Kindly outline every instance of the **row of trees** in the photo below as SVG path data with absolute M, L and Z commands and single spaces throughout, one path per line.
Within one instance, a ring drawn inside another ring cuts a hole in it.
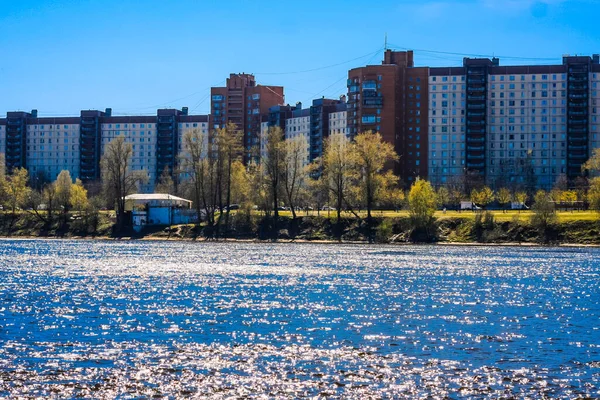
M 208 227 L 218 230 L 223 223 L 228 226 L 232 204 L 238 204 L 249 213 L 253 206 L 262 210 L 277 221 L 281 206 L 289 207 L 294 218 L 300 209 L 334 209 L 339 221 L 344 210 L 360 218 L 358 211 L 366 209 L 366 222 L 371 224 L 373 208 L 397 209 L 406 205 L 412 210 L 422 208 L 417 199 L 424 199 L 428 209 L 432 207 L 458 206 L 462 200 L 469 200 L 483 208 L 495 201 L 505 207 L 512 201 L 522 203 L 541 198 L 523 191 L 512 192 L 504 187 L 495 192 L 488 187 L 480 186 L 464 194 L 464 188 L 450 185 L 435 190 L 423 180 L 416 181 L 408 193 L 403 192 L 403 183 L 391 171 L 398 157 L 391 144 L 384 142 L 379 134 L 370 132 L 361 133 L 351 141 L 343 134 L 333 134 L 325 140 L 323 156 L 308 165 L 308 144 L 303 136 L 285 140 L 282 130 L 277 127 L 270 128 L 262 152 L 257 150 L 248 166 L 242 163 L 242 134 L 232 123 L 207 135 L 197 128 L 187 132 L 183 138 L 183 151 L 177 172 L 165 169 L 156 187 L 157 192 L 174 193 L 193 199 L 198 215 L 207 221 Z M 17 169 L 7 176 L 0 175 L 0 201 L 14 213 L 20 207 L 29 209 L 41 218 L 51 220 L 56 213 L 65 220 L 69 210 L 84 211 L 91 206 L 98 208 L 103 203 L 109 207 L 115 206 L 118 225 L 123 225 L 125 213 L 125 196 L 136 191 L 138 187 L 149 180 L 146 171 L 131 170 L 132 146 L 119 136 L 107 145 L 101 163 L 103 190 L 94 202 L 88 201 L 86 188 L 79 181 L 73 182 L 68 171 L 62 171 L 56 180 L 36 189 L 28 187 L 29 178 L 26 169 Z M 586 201 L 595 209 L 600 209 L 600 178 L 592 178 L 587 191 L 568 190 L 565 178 L 561 179 L 550 193 L 544 195 L 551 201 L 558 203 Z M 596 151 L 584 168 L 591 171 L 600 171 L 600 151 Z
M 40 190 L 32 189 L 29 185 L 29 175 L 27 170 L 23 168 L 18 168 L 8 175 L 0 175 L 0 201 L 5 209 L 10 211 L 14 220 L 18 209 L 25 209 L 33 213 L 45 222 L 52 222 L 55 216 L 63 223 L 67 221 L 69 211 L 74 210 L 79 212 L 88 211 L 90 205 L 85 187 L 78 178 L 74 184 L 68 170 L 61 171 L 56 180 L 43 186 Z

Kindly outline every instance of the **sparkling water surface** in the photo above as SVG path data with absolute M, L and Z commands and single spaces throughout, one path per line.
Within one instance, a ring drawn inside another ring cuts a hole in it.
M 225 243 L 2 240 L 0 244 L 0 397 L 115 398 L 189 397 L 206 398 L 294 398 L 328 396 L 335 398 L 559 398 L 600 397 L 600 248 L 546 248 Z

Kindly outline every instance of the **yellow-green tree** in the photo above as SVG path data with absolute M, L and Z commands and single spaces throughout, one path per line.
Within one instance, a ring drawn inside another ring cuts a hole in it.
M 72 185 L 70 192 L 70 200 L 69 198 L 70 205 L 73 209 L 79 212 L 83 211 L 87 208 L 89 204 L 87 195 L 87 191 L 80 180 L 76 179 L 75 185 Z
M 528 199 L 528 195 L 527 192 L 523 191 L 518 191 L 520 192 L 516 192 L 514 197 L 516 202 L 520 204 L 519 213 L 521 209 L 525 207 L 525 203 L 526 203 Z
M 551 223 L 556 220 L 555 208 L 550 196 L 544 190 L 539 190 L 534 197 L 534 203 L 532 209 L 534 213 L 531 218 L 531 223 L 539 229 L 541 235 L 545 238 L 545 236 Z
M 595 172 L 599 172 L 600 170 L 600 148 L 595 148 L 593 154 L 588 160 L 582 167 L 583 171 L 584 170 Z
M 589 207 L 594 210 L 600 213 L 600 177 L 595 177 L 590 180 L 590 185 L 587 196 L 587 199 L 589 203 Z
M 29 177 L 28 172 L 25 168 L 18 168 L 13 170 L 11 174 L 7 175 L 2 182 L 5 195 L 5 204 L 11 211 L 13 222 L 16 216 L 16 212 L 17 208 L 22 207 L 28 199 L 30 190 L 31 190 L 27 185 Z
M 360 177 L 357 182 L 361 199 L 367 210 L 367 219 L 370 224 L 372 217 L 372 209 L 376 201 L 384 199 L 389 191 L 397 188 L 398 178 L 389 170 L 384 170 L 384 166 L 389 163 L 397 161 L 398 157 L 394 150 L 393 145 L 384 141 L 379 133 L 374 133 L 367 131 L 356 136 L 355 141 L 352 147 L 352 154 L 355 161 L 356 175 Z
M 416 228 L 428 228 L 433 221 L 433 217 L 437 207 L 436 194 L 430 183 L 424 180 L 418 179 L 413 184 L 409 192 L 408 201 L 411 218 Z
M 471 193 L 471 201 L 476 204 L 484 208 L 492 202 L 493 202 L 495 197 L 493 191 L 489 187 L 485 186 L 479 190 L 473 189 Z
M 503 212 L 506 212 L 506 206 L 511 202 L 512 198 L 512 196 L 510 190 L 506 188 L 502 188 L 498 190 L 497 197 L 498 202 L 503 208 Z
M 450 204 L 450 192 L 445 186 L 441 186 L 436 190 L 437 201 L 440 206 L 445 206 L 449 204 Z
M 56 202 L 62 211 L 63 218 L 66 222 L 66 216 L 70 208 L 70 200 L 72 184 L 73 184 L 70 174 L 68 170 L 62 170 L 57 177 L 54 183 L 55 190 L 56 196 Z
M 578 199 L 578 195 L 576 191 L 566 190 L 568 191 L 564 191 L 561 193 L 560 202 L 567 203 L 573 203 L 577 201 Z

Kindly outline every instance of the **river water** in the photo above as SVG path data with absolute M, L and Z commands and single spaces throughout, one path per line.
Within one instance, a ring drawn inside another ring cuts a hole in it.
M 217 398 L 236 397 L 298 398 L 329 395 L 334 398 L 507 398 L 571 398 L 600 396 L 600 249 L 550 248 L 290 244 L 0 240 L 0 397 L 25 397 L 150 398 L 154 396 Z

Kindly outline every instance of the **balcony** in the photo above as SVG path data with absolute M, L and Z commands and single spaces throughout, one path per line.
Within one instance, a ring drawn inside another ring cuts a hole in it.
M 475 87 L 467 86 L 467 91 L 470 92 L 476 92 L 480 93 L 485 92 L 486 88 L 483 86 L 479 87 Z
M 474 112 L 470 111 L 467 113 L 467 117 L 478 117 L 482 118 L 486 116 L 486 113 L 484 112 Z
M 586 99 L 588 98 L 587 94 L 577 94 L 571 93 L 567 96 L 571 99 Z
M 486 99 L 485 96 L 481 95 L 468 95 L 467 98 L 468 101 L 484 101 Z
M 482 110 L 486 108 L 485 104 L 467 104 L 467 112 L 469 112 L 471 110 Z
M 466 140 L 467 143 L 485 143 L 485 139 L 484 137 L 478 138 L 471 137 L 467 137 Z
M 483 168 L 485 167 L 485 163 L 467 163 L 467 167 L 470 168 Z
M 568 146 L 569 150 L 587 150 L 588 146 L 584 145 L 582 146 L 578 146 L 570 145 Z
M 486 130 L 484 129 L 467 129 L 467 133 L 469 134 L 478 135 L 482 135 L 486 133 Z
M 588 87 L 587 82 L 586 84 L 572 85 L 568 85 L 568 88 L 571 92 L 571 90 L 578 91 L 584 91 L 588 90 Z
M 568 105 L 569 107 L 578 108 L 586 108 L 588 107 L 588 103 L 586 102 L 577 103 L 573 102 L 569 102 Z
M 469 120 L 468 118 L 467 122 L 467 126 L 471 126 L 475 127 L 479 126 L 483 126 L 485 125 L 485 121 L 483 120 Z
M 7 125 L 10 126 L 18 126 L 23 124 L 23 121 L 21 120 L 14 120 L 8 119 L 7 121 Z
M 568 79 L 568 82 L 582 82 L 580 83 L 586 82 L 588 81 L 588 77 L 572 76 L 570 75 Z
M 485 147 L 483 146 L 467 146 L 467 150 L 470 151 L 485 151 Z
M 588 155 L 585 153 L 569 153 L 568 155 L 569 159 L 584 160 L 588 158 Z
M 585 111 L 570 111 L 568 112 L 569 116 L 586 116 L 587 114 L 587 112 Z
M 473 155 L 467 154 L 467 160 L 481 160 L 485 159 L 485 156 L 483 155 Z
M 363 105 L 364 107 L 381 108 L 383 105 L 383 98 L 379 97 L 375 97 L 377 98 L 363 98 Z
M 567 131 L 569 132 L 567 133 L 587 133 L 587 127 L 568 127 Z
M 467 72 L 468 75 L 485 75 L 485 71 L 483 69 L 475 68 L 471 68 L 473 69 L 468 69 Z

